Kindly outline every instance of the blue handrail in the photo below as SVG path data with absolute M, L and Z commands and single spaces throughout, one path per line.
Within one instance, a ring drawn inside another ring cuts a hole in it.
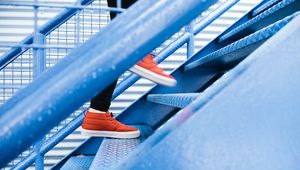
M 229 0 L 222 4 L 217 9 L 213 11 L 207 16 L 197 23 L 197 27 L 193 29 L 188 33 L 185 33 L 179 37 L 166 47 L 159 53 L 155 59 L 158 63 L 162 62 L 166 58 L 187 42 L 191 37 L 197 34 L 216 19 L 239 1 L 240 0 Z M 45 141 L 41 148 L 41 154 L 43 155 L 53 148 L 53 147 L 80 126 L 83 118 L 83 114 L 75 117 L 73 120 L 60 130 L 53 136 L 49 139 Z M 122 93 L 129 87 L 141 78 L 135 74 L 131 74 L 118 84 L 112 97 L 115 98 Z M 15 169 L 25 169 L 33 163 L 36 157 L 36 153 L 32 152 L 28 155 L 12 168 Z
M 125 71 L 169 37 L 194 18 L 201 12 L 209 7 L 214 1 L 206 1 L 192 0 L 188 1 L 174 0 L 159 1 L 153 0 L 140 1 L 133 5 L 135 7 L 128 10 L 122 15 L 118 17 L 105 28 L 84 44 L 74 50 L 63 60 L 43 74 L 34 82 L 24 89 L 13 98 L 27 94 L 26 99 L 16 100 L 15 107 L 11 108 L 5 107 L 5 103 L 0 109 L 5 108 L 5 112 L 0 118 L 0 124 L 6 124 L 6 127 L 1 127 L 0 134 L 2 141 L 0 145 L 0 149 L 6 150 L 8 154 L 0 156 L 0 165 L 3 166 L 40 137 L 47 133 L 50 129 L 89 99 L 97 92 L 102 90 Z M 116 59 L 115 56 L 121 56 Z

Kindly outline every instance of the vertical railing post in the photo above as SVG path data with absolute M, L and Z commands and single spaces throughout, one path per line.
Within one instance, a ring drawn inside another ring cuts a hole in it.
M 35 47 L 34 49 L 33 47 L 33 79 L 36 79 L 45 69 L 46 62 L 44 61 L 46 60 L 45 56 L 45 49 L 39 47 Z M 38 32 L 38 0 L 35 0 L 34 3 L 34 37 L 33 44 L 38 46 L 40 45 L 44 45 L 45 43 L 45 36 L 42 34 Z M 39 140 L 41 141 L 36 142 L 34 146 L 33 145 L 33 150 L 37 155 L 35 161 L 35 169 L 39 170 L 43 170 L 44 168 L 44 157 L 41 153 L 40 150 L 43 143 L 43 139 Z
M 189 39 L 187 43 L 187 59 L 189 59 L 194 53 L 194 40 L 195 42 L 194 37 L 194 22 L 195 24 L 194 19 L 190 24 L 185 27 L 185 31 L 189 33 Z
M 36 154 L 35 163 L 35 169 L 38 170 L 43 170 L 44 168 L 44 157 L 41 153 L 40 150 L 43 143 L 43 139 L 41 139 L 41 140 L 35 143 L 33 149 L 33 150 Z
M 33 48 L 33 79 L 34 79 L 40 75 L 45 69 L 46 61 L 45 62 L 46 58 L 45 49 L 41 48 Z M 38 45 L 37 46 L 46 44 L 45 43 L 45 35 L 42 34 L 38 32 L 38 11 L 37 0 L 35 0 L 34 13 L 34 45 Z
M 33 51 L 33 78 L 36 79 L 45 69 L 45 64 L 46 66 L 45 59 L 46 61 L 45 54 L 45 49 L 41 48 L 34 48 Z M 36 142 L 33 148 L 34 152 L 37 154 L 35 162 L 36 169 L 41 170 L 45 169 L 44 168 L 44 156 L 40 153 L 40 149 L 43 143 L 43 139 L 39 140 L 41 141 Z M 34 44 L 37 45 L 44 45 L 45 43 L 45 37 L 44 35 L 40 33 L 36 33 L 34 37 Z
M 122 0 L 117 0 L 117 9 L 120 11 L 122 8 Z M 120 14 L 118 11 L 117 15 Z
M 46 65 L 46 56 L 45 49 L 41 48 L 34 48 L 33 51 L 33 77 L 34 79 L 38 77 L 45 69 Z M 37 45 L 45 45 L 45 37 L 44 35 L 40 33 L 36 33 L 34 39 L 34 44 Z

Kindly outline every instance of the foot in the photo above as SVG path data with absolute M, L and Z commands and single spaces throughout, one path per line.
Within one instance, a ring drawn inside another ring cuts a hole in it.
M 141 61 L 137 64 L 133 66 L 133 67 L 129 69 L 134 73 L 152 81 L 156 83 L 168 86 L 175 86 L 176 84 L 176 80 L 170 75 L 164 72 L 164 70 L 158 67 L 157 63 L 153 60 L 154 56 L 153 54 L 149 54 Z
M 122 138 L 136 138 L 140 136 L 140 131 L 136 128 L 125 125 L 116 120 L 112 117 L 111 113 L 107 112 L 105 114 L 101 113 L 94 113 L 87 111 L 87 112 L 83 121 L 82 126 L 82 134 L 89 136 L 97 137 L 101 137 Z

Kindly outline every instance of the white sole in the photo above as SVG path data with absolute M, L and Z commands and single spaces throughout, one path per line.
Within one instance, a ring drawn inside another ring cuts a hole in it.
M 156 83 L 167 86 L 175 86 L 177 82 L 175 79 L 171 79 L 154 73 L 144 68 L 137 65 L 134 65 L 133 67 L 129 69 L 132 72 L 140 76 L 150 80 Z
M 103 131 L 89 130 L 81 128 L 81 134 L 86 136 L 97 137 L 101 137 L 118 138 L 137 138 L 140 136 L 140 132 L 138 129 L 137 131 L 125 132 L 108 131 Z

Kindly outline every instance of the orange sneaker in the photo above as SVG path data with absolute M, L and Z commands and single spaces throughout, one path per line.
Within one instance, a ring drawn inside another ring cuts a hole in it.
M 176 84 L 176 80 L 170 75 L 164 72 L 164 70 L 158 67 L 157 63 L 153 60 L 154 56 L 153 54 L 149 54 L 142 60 L 131 68 L 130 67 L 130 71 L 131 71 L 134 73 L 159 84 L 165 85 L 168 86 L 175 86 Z
M 87 111 L 84 119 L 82 125 L 81 133 L 84 135 L 96 137 L 101 137 L 122 138 L 136 138 L 140 136 L 140 132 L 138 129 L 123 124 L 113 118 L 110 112 L 106 112 L 105 114 L 98 113 L 94 113 Z

